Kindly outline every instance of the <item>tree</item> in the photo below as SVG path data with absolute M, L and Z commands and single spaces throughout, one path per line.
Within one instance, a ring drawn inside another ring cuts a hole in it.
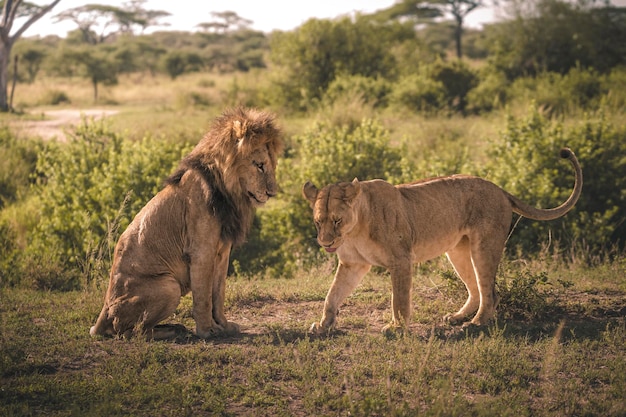
M 9 111 L 9 106 L 7 93 L 8 85 L 8 71 L 10 63 L 11 52 L 14 44 L 27 29 L 59 3 L 60 0 L 55 0 L 45 6 L 40 6 L 18 0 L 1 0 L 0 4 L 2 7 L 2 14 L 0 17 L 0 111 Z M 12 34 L 11 33 L 15 19 L 20 17 L 26 18 L 25 22 Z
M 411 18 L 416 19 L 416 23 L 421 23 L 425 20 L 446 16 L 444 15 L 449 14 L 454 18 L 455 24 L 454 35 L 456 47 L 456 52 L 458 59 L 462 58 L 462 40 L 464 20 L 467 15 L 474 10 L 485 5 L 485 0 L 433 0 L 429 1 L 421 0 L 402 0 L 381 13 L 380 16 L 390 19 Z
M 117 79 L 118 69 L 115 62 L 111 57 L 111 51 L 104 49 L 102 45 L 96 48 L 88 46 L 76 48 L 70 48 L 62 50 L 59 58 L 64 64 L 64 66 L 74 67 L 79 74 L 91 81 L 93 87 L 94 97 L 94 102 L 97 103 L 98 99 L 98 87 L 100 84 L 109 85 L 113 85 L 117 84 Z
M 281 32 L 274 34 L 270 40 L 271 46 L 271 58 L 279 75 L 276 79 L 276 86 L 285 105 L 293 107 L 307 108 L 320 99 L 332 81 L 339 75 L 360 75 L 366 77 L 393 77 L 397 69 L 396 61 L 392 51 L 392 44 L 414 38 L 415 34 L 412 28 L 399 25 L 382 25 L 370 18 L 359 17 L 353 22 L 349 17 L 336 20 L 328 20 L 310 19 L 293 32 Z
M 58 22 L 65 20 L 70 20 L 77 24 L 78 28 L 82 34 L 84 42 L 93 45 L 105 42 L 108 39 L 120 33 L 134 34 L 133 26 L 138 26 L 142 32 L 149 26 L 158 25 L 158 19 L 171 15 L 167 12 L 155 10 L 147 10 L 142 7 L 144 0 L 134 0 L 121 7 L 98 4 L 89 4 L 69 9 L 60 13 L 55 16 L 55 21 Z
M 244 29 L 249 27 L 253 22 L 250 20 L 240 17 L 237 13 L 230 11 L 226 11 L 222 12 L 211 12 L 214 21 L 210 22 L 201 23 L 195 26 L 204 31 L 213 31 L 216 33 L 220 32 L 225 33 L 229 31 L 231 27 L 235 27 L 237 29 Z
M 531 1 L 507 0 L 505 12 L 511 17 L 501 23 L 490 25 L 484 29 L 487 44 L 490 50 L 490 63 L 511 80 L 521 76 L 538 74 L 545 71 L 565 74 L 573 67 L 592 68 L 604 73 L 617 66 L 626 64 L 626 7 L 614 7 L 609 4 L 601 5 L 592 4 L 585 0 L 570 2 L 555 0 L 535 0 Z

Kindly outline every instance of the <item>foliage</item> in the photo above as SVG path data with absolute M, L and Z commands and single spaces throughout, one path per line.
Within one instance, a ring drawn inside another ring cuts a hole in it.
M 384 79 L 367 77 L 360 75 L 353 75 L 351 76 L 341 75 L 331 82 L 325 93 L 323 102 L 326 104 L 331 104 L 346 97 L 354 99 L 358 97 L 365 103 L 370 104 L 373 108 L 382 107 L 386 107 L 387 101 L 387 97 L 391 88 L 390 82 Z
M 35 167 L 38 155 L 43 146 L 41 142 L 34 140 L 20 140 L 14 136 L 6 126 L 0 127 L 0 209 L 16 201 L 27 192 L 32 179 L 31 176 Z
M 626 187 L 626 161 L 623 157 L 626 152 L 626 129 L 613 126 L 604 118 L 594 119 L 588 118 L 575 127 L 567 128 L 560 123 L 550 121 L 540 114 L 536 106 L 530 109 L 529 115 L 521 120 L 510 117 L 501 140 L 493 144 L 488 153 L 491 161 L 486 168 L 491 180 L 512 194 L 533 205 L 546 208 L 556 206 L 565 201 L 573 186 L 572 170 L 564 164 L 555 164 L 559 149 L 564 146 L 570 147 L 576 154 L 583 168 L 584 183 L 582 195 L 572 212 L 560 219 L 549 222 L 537 222 L 524 219 L 517 225 L 508 245 L 517 246 L 526 251 L 536 251 L 543 242 L 555 239 L 561 242 L 561 247 L 572 247 L 581 246 L 595 253 L 608 248 L 613 244 L 626 242 L 626 225 L 623 220 L 626 216 L 626 195 L 623 191 Z
M 394 83 L 390 99 L 392 104 L 415 111 L 431 112 L 443 109 L 448 109 L 452 111 L 465 111 L 467 95 L 477 82 L 477 76 L 468 66 L 461 61 L 454 61 L 448 62 L 438 59 L 431 63 L 422 65 L 413 73 L 400 78 L 398 82 Z
M 625 46 L 623 40 L 626 36 L 626 15 L 624 9 L 607 5 L 603 7 L 597 7 L 590 1 L 569 2 L 554 0 L 537 0 L 530 2 L 518 2 L 513 4 L 527 6 L 527 10 L 521 7 L 515 11 L 515 18 L 489 26 L 484 30 L 488 45 L 491 45 L 489 59 L 493 65 L 511 80 L 526 75 L 535 75 L 545 71 L 564 73 L 577 66 L 584 68 L 593 68 L 604 73 L 617 66 L 624 64 L 626 55 Z
M 403 108 L 417 112 L 422 112 L 431 113 L 441 109 L 444 106 L 446 94 L 444 85 L 440 82 L 424 76 L 416 74 L 412 74 L 401 78 L 394 85 L 389 99 L 392 106 L 399 108 Z
M 274 82 L 277 89 L 282 90 L 283 106 L 299 109 L 307 109 L 315 102 L 320 99 L 330 84 L 339 76 L 359 75 L 371 78 L 392 76 L 394 71 L 394 58 L 390 51 L 390 42 L 402 40 L 413 37 L 412 31 L 408 31 L 397 25 L 387 26 L 377 25 L 373 20 L 358 17 L 353 21 L 347 18 L 334 21 L 311 19 L 292 32 L 277 33 L 271 40 L 271 61 L 280 68 Z
M 34 263 L 45 259 L 68 270 L 80 268 L 84 274 L 89 274 L 96 266 L 92 263 L 110 259 L 112 248 L 119 234 L 129 223 L 132 217 L 159 191 L 162 181 L 171 171 L 189 147 L 186 143 L 176 143 L 150 138 L 135 142 L 124 140 L 118 135 L 110 131 L 104 122 L 85 122 L 77 128 L 69 143 L 63 145 L 49 144 L 37 162 L 37 171 L 41 178 L 36 190 L 39 210 L 39 221 L 30 238 L 27 254 Z

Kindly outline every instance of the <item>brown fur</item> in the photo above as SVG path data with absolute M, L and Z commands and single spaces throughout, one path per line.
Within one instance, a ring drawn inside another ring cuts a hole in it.
M 202 338 L 221 332 L 234 333 L 240 328 L 234 323 L 228 322 L 224 314 L 224 300 L 225 282 L 231 248 L 243 242 L 251 224 L 256 207 L 264 203 L 277 192 L 275 170 L 281 146 L 280 131 L 275 125 L 273 115 L 255 109 L 235 108 L 226 111 L 216 119 L 210 130 L 194 149 L 181 162 L 178 169 L 166 182 L 164 187 L 137 215 L 120 238 L 116 246 L 109 284 L 103 308 L 95 324 L 89 332 L 93 335 L 129 335 L 139 328 L 149 337 L 160 338 L 172 336 L 171 331 L 157 324 L 168 317 L 175 311 L 181 297 L 191 290 L 193 297 L 193 316 L 196 323 L 196 334 Z
M 412 265 L 435 257 L 445 252 L 468 290 L 469 296 L 464 306 L 457 312 L 446 316 L 446 320 L 454 324 L 461 323 L 470 315 L 477 312 L 470 323 L 474 325 L 485 325 L 493 317 L 497 303 L 495 288 L 495 277 L 509 231 L 513 212 L 537 220 L 551 220 L 562 216 L 574 206 L 582 191 L 582 171 L 574 153 L 565 148 L 560 155 L 570 160 L 575 170 L 575 184 L 572 193 L 566 202 L 554 209 L 539 209 L 529 206 L 489 181 L 476 177 L 456 175 L 395 186 L 381 180 L 333 184 L 319 190 L 308 181 L 303 187 L 303 195 L 311 205 L 318 234 L 317 241 L 328 251 L 337 253 L 340 262 L 334 279 L 327 295 L 321 320 L 310 328 L 314 332 L 326 332 L 334 327 L 339 307 L 345 298 L 353 291 L 373 265 L 385 267 L 390 271 L 392 286 L 392 321 L 384 330 L 408 326 L 411 316 L 411 291 Z

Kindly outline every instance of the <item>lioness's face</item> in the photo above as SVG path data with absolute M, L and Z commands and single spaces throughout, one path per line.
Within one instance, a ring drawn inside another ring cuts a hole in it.
M 243 164 L 242 171 L 240 176 L 242 183 L 242 188 L 254 206 L 260 206 L 267 202 L 269 198 L 275 196 L 277 192 L 277 185 L 275 175 L 276 162 L 271 156 L 267 145 L 253 151 L 248 159 Z
M 327 186 L 319 190 L 312 184 L 308 182 L 303 186 L 303 193 L 313 208 L 313 216 L 318 235 L 317 236 L 318 243 L 328 252 L 335 252 L 341 245 L 344 241 L 344 239 L 352 230 L 358 221 L 354 207 L 354 201 L 361 191 L 358 182 L 336 184 Z

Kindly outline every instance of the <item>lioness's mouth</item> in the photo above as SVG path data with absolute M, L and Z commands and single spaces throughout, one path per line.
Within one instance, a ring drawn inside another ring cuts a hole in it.
M 328 253 L 332 253 L 336 252 L 337 248 L 326 247 L 328 248 L 324 248 Z

